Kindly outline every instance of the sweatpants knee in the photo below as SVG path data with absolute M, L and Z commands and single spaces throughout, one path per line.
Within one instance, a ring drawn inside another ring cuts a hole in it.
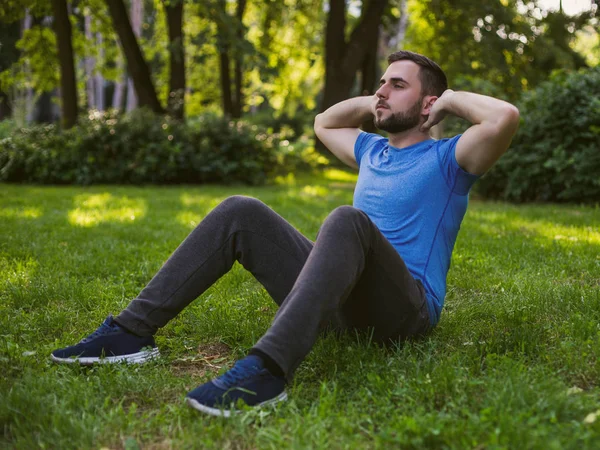
M 333 210 L 324 221 L 319 231 L 319 235 L 324 229 L 330 229 L 335 230 L 335 233 L 344 234 L 345 231 L 352 233 L 359 229 L 361 229 L 368 226 L 368 219 L 365 213 L 358 209 L 348 205 L 343 205 Z
M 235 195 L 227 198 L 220 203 L 217 207 L 221 213 L 229 215 L 243 215 L 252 214 L 261 209 L 266 208 L 265 204 L 256 198 L 239 195 Z
M 327 217 L 324 223 L 331 222 L 337 224 L 360 223 L 364 221 L 365 217 L 365 213 L 358 209 L 348 205 L 344 205 L 334 209 Z

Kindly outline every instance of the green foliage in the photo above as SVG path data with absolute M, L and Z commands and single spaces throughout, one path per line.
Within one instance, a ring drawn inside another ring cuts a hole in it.
M 16 131 L 17 127 L 14 121 L 10 120 L 2 120 L 4 121 L 0 121 L 0 141 L 1 141 L 5 138 L 9 137 L 9 135 L 15 131 Z
M 22 128 L 0 141 L 0 180 L 10 182 L 23 182 L 48 184 L 149 183 L 237 183 L 260 184 L 275 174 L 319 162 L 312 159 L 307 141 L 301 141 L 295 146 L 275 133 L 268 133 L 260 127 L 242 122 L 233 122 L 211 115 L 200 116 L 192 124 L 181 124 L 142 109 L 127 115 L 93 113 L 76 128 L 61 132 L 53 125 Z
M 309 135 L 313 133 L 313 125 L 316 112 L 303 109 L 299 109 L 292 115 L 285 113 L 277 116 L 277 110 L 271 109 L 266 109 L 252 115 L 248 115 L 247 120 L 253 124 L 266 129 L 268 132 L 277 133 L 283 138 L 295 140 L 303 135 Z
M 520 109 L 523 124 L 517 134 L 509 151 L 479 183 L 479 190 L 484 196 L 520 201 L 599 202 L 600 193 L 600 67 L 573 73 L 560 72 L 531 92 L 524 96 Z
M 20 52 L 20 59 L 1 73 L 0 71 L 0 83 L 4 89 L 30 87 L 39 93 L 48 92 L 57 87 L 59 83 L 59 69 L 57 52 L 56 37 L 52 30 L 42 25 L 37 25 L 24 32 L 22 38 L 16 42 L 16 47 Z
M 502 88 L 502 97 L 515 101 L 524 90 L 538 86 L 554 69 L 567 69 L 576 70 L 586 65 L 584 58 L 572 48 L 576 37 L 576 32 L 595 20 L 596 8 L 592 8 L 572 17 L 562 12 L 546 12 L 535 2 L 523 2 L 512 0 L 485 2 L 470 0 L 415 0 L 410 2 L 411 15 L 405 43 L 407 48 L 424 54 L 432 58 L 446 71 L 451 85 L 462 75 L 482 78 Z

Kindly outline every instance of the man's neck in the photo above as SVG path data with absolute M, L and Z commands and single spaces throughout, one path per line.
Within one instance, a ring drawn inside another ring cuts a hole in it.
M 432 138 L 429 133 L 425 133 L 421 132 L 418 128 L 414 128 L 400 133 L 390 133 L 388 137 L 389 145 L 399 149 L 404 148 Z

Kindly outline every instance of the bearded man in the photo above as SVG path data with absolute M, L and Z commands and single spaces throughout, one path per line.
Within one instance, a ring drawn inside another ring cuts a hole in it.
M 248 353 L 225 374 L 187 393 L 189 405 L 208 414 L 229 416 L 240 399 L 252 407 L 286 400 L 285 384 L 313 346 L 321 329 L 370 330 L 374 341 L 387 344 L 426 334 L 439 322 L 446 290 L 446 278 L 454 245 L 468 202 L 468 194 L 475 181 L 506 151 L 519 124 L 519 111 L 511 104 L 487 96 L 449 90 L 445 74 L 437 64 L 424 56 L 401 50 L 389 56 L 389 65 L 374 96 L 357 97 L 338 103 L 315 118 L 315 133 L 334 155 L 349 166 L 360 169 L 352 206 L 337 207 L 323 223 L 314 244 L 265 204 L 251 197 L 231 196 L 209 213 L 173 254 L 145 288 L 117 317 L 110 316 L 96 331 L 76 345 L 54 351 L 51 358 L 58 362 L 143 362 L 159 354 L 152 336 L 231 268 L 236 260 L 254 275 L 279 306 L 271 326 Z M 471 125 L 463 134 L 449 139 L 434 140 L 428 131 L 449 113 L 470 121 Z M 390 137 L 362 132 L 358 127 L 369 118 Z

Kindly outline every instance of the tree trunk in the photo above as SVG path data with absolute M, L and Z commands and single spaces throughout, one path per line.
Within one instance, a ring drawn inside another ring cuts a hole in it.
M 129 112 L 135 109 L 138 105 L 138 99 L 136 95 L 134 83 L 131 77 L 128 77 L 126 87 L 127 85 L 126 96 L 126 111 Z
M 141 35 L 143 16 L 143 0 L 131 0 L 130 16 L 132 29 L 137 39 L 139 39 Z M 127 81 L 127 88 L 126 111 L 130 112 L 137 107 L 139 103 L 131 76 L 128 76 Z
M 377 89 L 378 67 L 377 63 L 379 50 L 380 36 L 380 27 L 378 27 L 376 32 L 368 36 L 370 41 L 368 47 L 372 50 L 366 52 L 361 68 L 361 95 L 373 95 Z M 370 119 L 362 123 L 361 128 L 367 132 L 375 132 L 376 128 L 372 119 Z
M 348 98 L 356 77 L 356 73 L 365 63 L 368 53 L 377 54 L 377 40 L 369 37 L 378 35 L 382 15 L 387 5 L 388 0 L 372 0 L 368 3 L 364 1 L 360 20 L 352 32 L 350 38 L 347 43 L 345 38 L 346 16 L 345 0 L 331 0 L 326 29 L 325 56 L 325 84 L 323 98 L 320 111 L 324 111 L 331 106 Z M 324 151 L 324 146 L 317 140 L 317 148 Z
M 243 80 L 242 76 L 243 72 L 243 53 L 240 51 L 236 51 L 234 61 L 234 82 L 235 90 L 234 94 L 233 117 L 236 118 L 240 118 L 242 114 L 243 104 L 244 104 L 242 88 Z M 243 32 L 243 18 L 246 6 L 246 0 L 238 0 L 236 15 L 237 20 L 236 24 L 237 28 L 236 33 L 237 41 L 240 42 L 244 39 Z
M 25 122 L 30 123 L 33 119 L 33 111 L 34 107 L 33 96 L 33 87 L 27 87 L 25 95 Z M 27 9 L 23 23 L 23 32 L 21 36 L 22 37 L 24 33 L 32 27 L 33 20 L 32 16 Z M 25 67 L 26 77 L 29 81 L 31 78 L 31 74 L 30 67 L 29 63 L 25 63 Z
M 346 10 L 345 0 L 330 0 L 330 9 L 327 21 L 326 31 L 325 52 L 325 80 L 324 95 L 320 111 L 324 111 L 329 107 L 337 102 L 336 99 L 342 98 L 347 86 L 342 86 L 338 79 L 338 69 L 342 64 L 343 55 L 346 44 L 345 40 Z
M 58 49 L 58 53 L 61 75 L 62 119 L 62 123 L 65 128 L 71 128 L 77 122 L 77 88 L 76 83 L 71 31 L 71 26 L 66 0 L 52 0 L 52 4 L 54 17 L 54 26 L 57 37 Z
M 0 121 L 7 119 L 9 119 L 12 115 L 12 106 L 9 100 L 9 99 L 8 95 L 4 92 L 0 91 Z
M 230 45 L 225 23 L 224 23 L 222 18 L 219 18 L 217 24 L 217 44 L 219 56 L 220 77 L 223 111 L 224 115 L 230 117 L 233 115 L 233 103 L 231 87 L 230 58 L 229 60 Z M 218 6 L 223 17 L 227 16 L 225 0 L 218 0 Z
M 53 112 L 52 104 L 52 100 L 53 92 L 42 92 L 37 99 L 34 109 L 33 114 L 33 122 L 42 124 L 54 122 L 55 116 Z M 63 114 L 63 125 L 64 123 L 64 111 Z
M 96 93 L 95 91 L 96 108 L 100 111 L 104 111 L 105 107 L 104 88 L 104 79 L 100 71 L 101 70 L 97 70 L 95 76 L 95 83 Z M 96 36 L 96 43 L 99 49 L 99 57 L 97 62 L 99 66 L 103 66 L 101 65 L 104 64 L 104 55 L 103 38 L 101 33 L 97 31 Z
M 363 62 L 361 69 L 361 95 L 373 95 L 375 91 L 377 75 L 377 52 L 368 52 Z M 362 123 L 362 129 L 367 132 L 375 132 L 376 128 L 372 118 Z M 376 38 L 378 38 L 379 33 L 377 33 Z M 380 39 L 376 39 L 377 43 Z
M 0 59 L 0 72 L 8 69 L 19 60 L 20 52 L 17 48 L 16 44 L 20 37 L 21 24 L 18 20 L 10 24 L 6 24 L 0 28 Z M 12 104 L 8 89 L 2 86 L 0 81 L 0 120 L 9 119 L 12 115 Z
M 233 114 L 233 105 L 231 87 L 231 85 L 229 55 L 226 49 L 221 51 L 219 56 L 220 60 L 220 73 L 222 96 L 222 100 L 223 112 L 225 116 L 231 117 Z
M 97 101 L 96 100 L 95 79 L 94 75 L 95 61 L 93 57 L 87 56 L 84 58 L 85 64 L 86 86 L 86 93 L 88 109 L 92 109 L 96 108 Z M 84 30 L 86 39 L 90 43 L 92 40 L 92 35 L 91 24 L 92 18 L 87 14 L 84 18 Z
M 123 0 L 106 0 L 113 23 L 120 40 L 127 63 L 128 71 L 131 75 L 138 98 L 141 106 L 147 106 L 157 113 L 164 113 L 164 110 L 160 104 L 157 97 L 148 66 L 145 60 L 131 26 Z
M 325 90 L 321 110 L 322 112 L 334 104 L 348 98 L 357 71 L 362 65 L 367 52 L 377 52 L 377 41 L 366 38 L 377 34 L 381 21 L 381 17 L 387 4 L 387 0 L 373 0 L 366 4 L 366 11 L 363 1 L 363 9 L 360 20 L 354 29 L 347 44 L 344 37 L 345 29 L 345 0 L 331 0 L 326 35 L 326 73 Z
M 181 120 L 184 118 L 185 94 L 186 85 L 185 78 L 185 57 L 183 27 L 183 11 L 184 5 L 183 0 L 171 0 L 165 7 L 167 19 L 169 38 L 170 68 L 168 108 L 169 113 L 176 119 Z
M 124 86 L 124 82 L 118 79 L 115 83 L 112 102 L 112 108 L 119 110 L 121 110 L 123 106 Z M 123 62 L 123 55 L 119 54 L 117 57 L 117 72 L 122 75 L 125 70 Z M 128 77 L 124 76 L 122 77 L 126 79 Z

